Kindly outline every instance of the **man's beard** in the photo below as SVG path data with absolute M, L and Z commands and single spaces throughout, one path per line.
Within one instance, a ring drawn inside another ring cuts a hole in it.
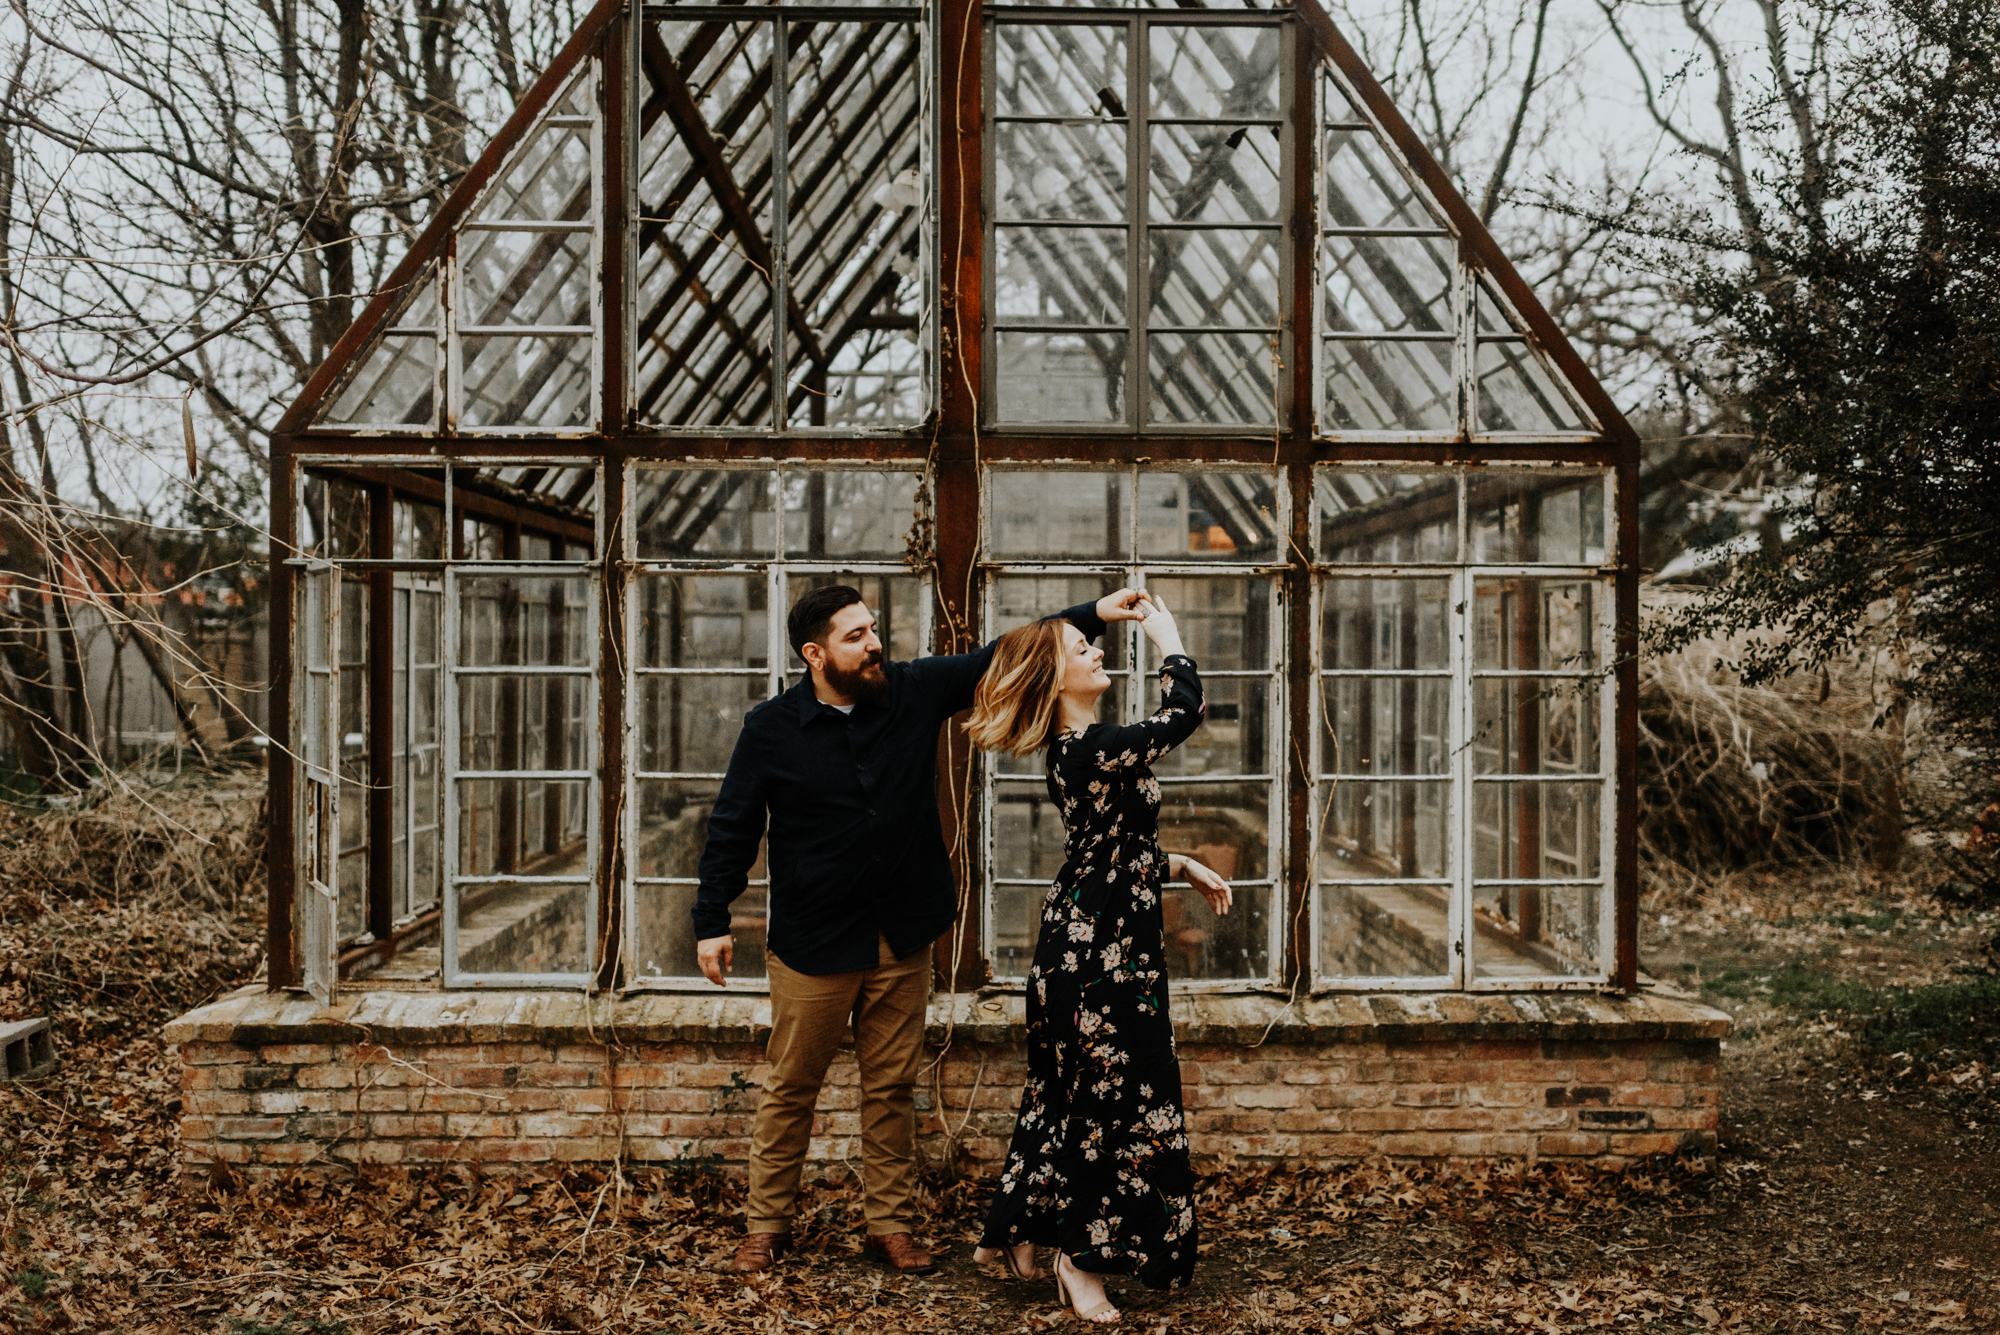
M 889 685 L 885 674 L 881 673 L 882 653 L 878 650 L 872 652 L 869 658 L 861 667 L 850 673 L 837 668 L 829 659 L 822 668 L 822 674 L 828 687 L 836 693 L 858 700 L 880 703 L 888 694 Z M 869 675 L 872 668 L 876 675 Z

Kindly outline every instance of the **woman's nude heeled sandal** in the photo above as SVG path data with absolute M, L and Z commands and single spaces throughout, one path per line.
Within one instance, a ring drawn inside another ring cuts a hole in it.
M 1049 1273 L 1036 1266 L 1031 1249 L 1027 1270 L 1021 1269 L 1013 1248 L 1003 1246 L 989 1250 L 995 1254 L 980 1262 L 983 1269 L 994 1278 L 1009 1278 L 1025 1282 L 1032 1282 L 1047 1278 Z
M 1070 1309 L 1077 1318 L 1087 1323 L 1107 1326 L 1119 1324 L 1122 1320 L 1122 1313 L 1107 1298 L 1086 1311 L 1076 1307 L 1062 1274 L 1063 1256 L 1059 1250 L 1053 1270 L 1058 1289 L 1059 1302 Z

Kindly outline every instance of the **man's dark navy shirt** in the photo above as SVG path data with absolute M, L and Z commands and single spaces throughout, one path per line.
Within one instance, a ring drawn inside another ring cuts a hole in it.
M 768 821 L 770 882 L 767 949 L 796 972 L 819 975 L 872 968 L 879 960 L 878 937 L 885 938 L 899 960 L 929 945 L 950 926 L 957 901 L 940 822 L 935 772 L 939 725 L 973 703 L 974 692 L 994 653 L 991 643 L 977 652 L 884 664 L 889 689 L 880 702 L 860 700 L 848 715 L 817 700 L 810 676 L 747 714 L 711 815 L 692 917 L 698 941 L 728 934 L 730 904 L 743 892 Z M 1087 602 L 1062 613 L 1090 640 L 1104 633 L 1105 625 Z

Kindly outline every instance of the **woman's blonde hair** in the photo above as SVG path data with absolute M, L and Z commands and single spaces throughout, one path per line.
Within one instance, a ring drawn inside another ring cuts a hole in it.
M 964 727 L 969 737 L 980 749 L 1023 755 L 1047 746 L 1055 723 L 1064 664 L 1063 620 L 1053 617 L 1016 628 L 999 637 L 992 661 L 977 686 L 971 717 Z

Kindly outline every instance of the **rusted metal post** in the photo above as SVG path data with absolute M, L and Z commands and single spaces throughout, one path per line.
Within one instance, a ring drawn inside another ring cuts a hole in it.
M 395 914 L 391 893 L 393 883 L 395 766 L 394 655 L 394 575 L 389 569 L 374 569 L 367 576 L 369 599 L 367 701 L 369 773 L 368 778 L 367 930 L 393 954 L 390 944 Z M 370 523 L 368 554 L 377 560 L 394 557 L 394 492 L 388 485 L 376 484 L 367 487 Z
M 268 905 L 266 930 L 268 987 L 274 991 L 298 986 L 301 982 L 295 945 L 296 842 L 294 731 L 292 724 L 293 656 L 298 611 L 294 570 L 286 561 L 297 553 L 296 471 L 290 435 L 275 432 L 271 441 L 271 533 L 268 549 L 270 596 L 268 742 L 266 746 L 270 837 L 267 847 Z

